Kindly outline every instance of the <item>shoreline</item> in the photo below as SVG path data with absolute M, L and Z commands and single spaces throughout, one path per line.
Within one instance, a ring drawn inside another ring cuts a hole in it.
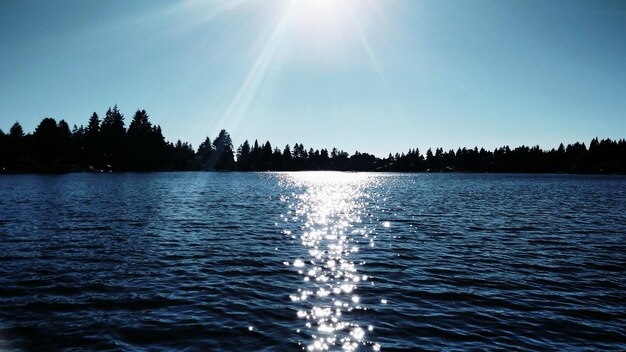
M 500 172 L 496 171 L 417 171 L 372 170 L 350 170 L 318 169 L 314 170 L 310 169 L 298 170 L 188 170 L 164 169 L 162 170 L 131 170 L 113 171 L 115 170 L 106 171 L 102 170 L 98 171 L 74 170 L 66 171 L 46 171 L 18 170 L 0 170 L 0 175 L 55 175 L 78 174 L 127 174 L 131 173 L 136 174 L 165 173 L 191 173 L 195 172 L 214 173 L 273 173 L 278 172 L 282 173 L 305 172 L 330 172 L 353 173 L 401 174 L 488 174 L 511 175 L 570 175 L 593 176 L 626 176 L 626 173 L 612 173 L 598 172 L 594 173 L 582 172 L 526 172 L 504 171 Z

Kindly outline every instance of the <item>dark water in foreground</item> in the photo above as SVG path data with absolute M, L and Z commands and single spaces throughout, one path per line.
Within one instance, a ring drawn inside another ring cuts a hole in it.
M 160 174 L 74 174 L 58 176 L 0 176 L 0 350 L 96 350 L 275 351 L 300 350 L 389 351 L 410 350 L 626 350 L 626 177 L 440 174 L 403 175 L 347 173 L 240 174 L 234 173 L 164 173 Z

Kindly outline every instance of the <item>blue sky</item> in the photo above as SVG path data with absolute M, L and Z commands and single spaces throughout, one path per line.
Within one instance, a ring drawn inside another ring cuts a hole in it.
M 128 0 L 6 0 L 0 1 L 0 128 L 6 132 L 16 120 L 31 132 L 44 116 L 64 119 L 70 124 L 85 124 L 94 110 L 102 116 L 108 107 L 117 104 L 126 117 L 127 125 L 136 109 L 147 109 L 153 123 L 160 124 L 167 139 L 190 141 L 196 147 L 207 135 L 213 138 L 221 128 L 227 128 L 237 146 L 245 139 L 269 140 L 281 148 L 301 141 L 307 148 L 337 147 L 351 153 L 357 150 L 381 156 L 414 148 L 474 146 L 537 145 L 550 149 L 560 142 L 588 141 L 592 138 L 626 138 L 626 1 L 549 1 L 292 0 L 184 0 L 180 1 Z

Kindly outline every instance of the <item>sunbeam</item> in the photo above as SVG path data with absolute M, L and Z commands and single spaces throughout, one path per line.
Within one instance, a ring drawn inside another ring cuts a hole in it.
M 368 2 L 358 2 L 351 0 L 281 0 L 263 4 L 276 13 L 272 20 L 265 19 L 264 27 L 268 27 L 269 31 L 262 31 L 256 42 L 261 44 L 246 73 L 231 97 L 227 99 L 217 118 L 209 120 L 210 128 L 217 130 L 223 128 L 236 131 L 249 116 L 252 107 L 258 99 L 260 91 L 273 68 L 281 68 L 276 65 L 298 65 L 301 58 L 306 64 L 323 65 L 330 63 L 346 62 L 345 58 L 354 55 L 360 55 L 368 60 L 376 75 L 382 79 L 384 74 L 367 34 L 368 16 L 373 9 Z M 251 3 L 239 0 L 238 4 L 244 5 Z
M 287 6 L 283 11 L 283 13 L 277 22 L 274 28 L 242 84 L 224 112 L 216 123 L 215 126 L 227 126 L 232 129 L 236 129 L 240 122 L 246 115 L 250 106 L 257 94 L 260 86 L 264 79 L 271 64 L 275 53 L 286 30 L 292 11 L 292 6 Z
M 348 7 L 349 17 L 351 21 L 355 31 L 363 48 L 366 52 L 371 63 L 373 68 L 379 77 L 379 78 L 383 78 L 383 72 L 381 68 L 377 58 L 373 51 L 368 38 L 364 32 L 362 26 L 352 8 L 353 7 Z

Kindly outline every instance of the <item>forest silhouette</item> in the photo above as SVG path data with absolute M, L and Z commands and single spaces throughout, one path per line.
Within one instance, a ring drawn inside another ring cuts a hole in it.
M 136 111 L 127 129 L 123 115 L 116 106 L 109 108 L 102 119 L 95 111 L 89 119 L 86 127 L 74 125 L 72 130 L 64 120 L 57 121 L 52 118 L 44 118 L 32 133 L 25 134 L 21 125 L 17 121 L 6 134 L 0 128 L 0 173 L 58 173 L 71 172 L 220 170 L 237 171 L 284 171 L 317 170 L 401 172 L 488 172 L 511 173 L 599 173 L 626 174 L 626 140 L 594 139 L 587 145 L 578 142 L 565 146 L 561 143 L 556 149 L 542 150 L 539 146 L 521 146 L 511 149 L 508 145 L 491 151 L 476 147 L 445 151 L 441 148 L 429 149 L 423 155 L 418 148 L 382 158 L 357 151 L 351 155 L 337 148 L 327 149 L 306 149 L 302 143 L 287 145 L 281 150 L 268 141 L 262 144 L 255 140 L 252 145 L 246 140 L 235 151 L 230 134 L 223 129 L 213 141 L 207 137 L 195 151 L 190 143 L 179 141 L 175 143 L 167 142 L 160 127 L 152 124 L 145 109 Z

